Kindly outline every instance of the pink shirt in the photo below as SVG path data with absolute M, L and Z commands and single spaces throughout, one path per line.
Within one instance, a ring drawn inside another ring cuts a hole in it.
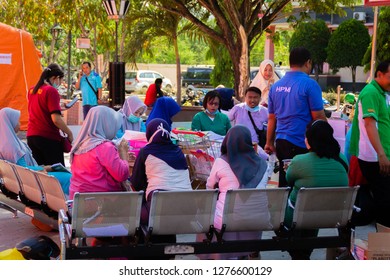
M 81 193 L 86 192 L 109 192 L 122 191 L 121 182 L 126 180 L 129 176 L 129 169 L 127 161 L 120 159 L 119 154 L 115 146 L 112 142 L 104 142 L 88 152 L 80 155 L 74 155 L 71 167 L 72 174 L 70 188 L 70 199 L 73 199 L 74 193 L 79 192 Z

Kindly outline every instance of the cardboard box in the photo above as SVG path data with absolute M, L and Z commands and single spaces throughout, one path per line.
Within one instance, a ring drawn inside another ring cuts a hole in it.
M 390 260 L 390 228 L 377 224 L 378 232 L 368 233 L 368 241 L 357 239 L 354 240 L 354 244 L 353 253 L 355 258 L 359 260 Z

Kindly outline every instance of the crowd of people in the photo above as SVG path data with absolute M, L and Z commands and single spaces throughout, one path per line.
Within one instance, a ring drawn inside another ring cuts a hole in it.
M 141 223 L 147 224 L 151 198 L 154 191 L 191 190 L 190 174 L 185 156 L 179 146 L 171 141 L 172 119 L 181 109 L 174 99 L 161 95 L 161 82 L 157 80 L 148 91 L 144 104 L 136 95 L 128 97 L 118 112 L 106 106 L 99 106 L 98 101 L 101 91 L 101 82 L 91 69 L 91 64 L 84 61 L 77 86 L 82 89 L 84 114 L 85 118 L 80 132 L 74 141 L 72 132 L 62 119 L 59 95 L 56 89 L 64 75 L 62 69 L 55 63 L 45 68 L 37 85 L 28 91 L 29 109 L 29 120 L 26 144 L 17 137 L 20 112 L 9 108 L 0 109 L 0 126 L 2 135 L 12 142 L 0 142 L 0 157 L 14 163 L 45 172 L 57 177 L 71 200 L 76 192 L 124 191 L 122 182 L 128 180 L 134 190 L 145 190 Z M 207 93 L 203 101 L 204 110 L 193 117 L 191 129 L 195 131 L 211 131 L 223 137 L 220 157 L 215 160 L 206 183 L 206 188 L 220 188 L 214 227 L 221 228 L 224 200 L 227 191 L 231 189 L 248 188 L 265 188 L 269 179 L 269 169 L 274 167 L 267 163 L 269 155 L 275 154 L 279 162 L 279 187 L 291 187 L 286 214 L 285 225 L 290 226 L 298 191 L 302 187 L 325 187 L 348 186 L 349 162 L 342 153 L 324 113 L 321 87 L 309 75 L 312 69 L 312 61 L 310 53 L 307 49 L 301 47 L 291 50 L 289 59 L 291 71 L 278 81 L 274 80 L 274 62 L 265 59 L 260 65 L 258 74 L 246 90 L 244 101 L 236 104 L 234 95 L 220 87 Z M 375 73 L 375 79 L 362 90 L 357 101 L 351 134 L 350 153 L 358 159 L 358 164 L 375 201 L 375 220 L 385 226 L 390 226 L 390 62 L 386 61 L 379 64 Z M 145 132 L 147 144 L 136 157 L 133 169 L 129 172 L 129 143 L 125 140 L 120 141 L 126 130 Z M 64 163 L 62 132 L 73 145 L 70 155 L 71 172 L 66 177 L 58 172 L 51 172 L 50 165 L 59 162 Z M 309 259 L 311 251 L 295 250 L 289 252 L 293 259 Z M 316 236 L 318 232 L 304 230 L 295 233 L 307 236 Z M 148 106 L 153 107 L 145 123 L 142 118 Z M 292 160 L 287 168 L 284 160 Z M 243 238 L 233 234 L 231 238 Z

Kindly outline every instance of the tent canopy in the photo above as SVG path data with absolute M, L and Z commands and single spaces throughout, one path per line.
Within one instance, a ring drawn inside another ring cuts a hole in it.
M 35 46 L 31 34 L 25 31 L 0 23 L 0 39 L 1 37 L 0 47 L 0 108 L 10 107 L 21 111 L 21 129 L 26 131 L 28 120 L 28 112 L 27 95 L 28 89 L 36 84 L 42 72 L 42 67 L 39 59 L 40 53 Z

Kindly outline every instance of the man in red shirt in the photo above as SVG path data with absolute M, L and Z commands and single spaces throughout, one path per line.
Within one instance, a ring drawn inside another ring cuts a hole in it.
M 157 99 L 158 98 L 163 96 L 163 93 L 161 89 L 162 85 L 162 81 L 163 82 L 161 78 L 157 78 L 155 81 L 155 83 L 150 85 L 147 90 L 144 102 L 144 104 L 148 106 L 148 107 L 152 107 Z

